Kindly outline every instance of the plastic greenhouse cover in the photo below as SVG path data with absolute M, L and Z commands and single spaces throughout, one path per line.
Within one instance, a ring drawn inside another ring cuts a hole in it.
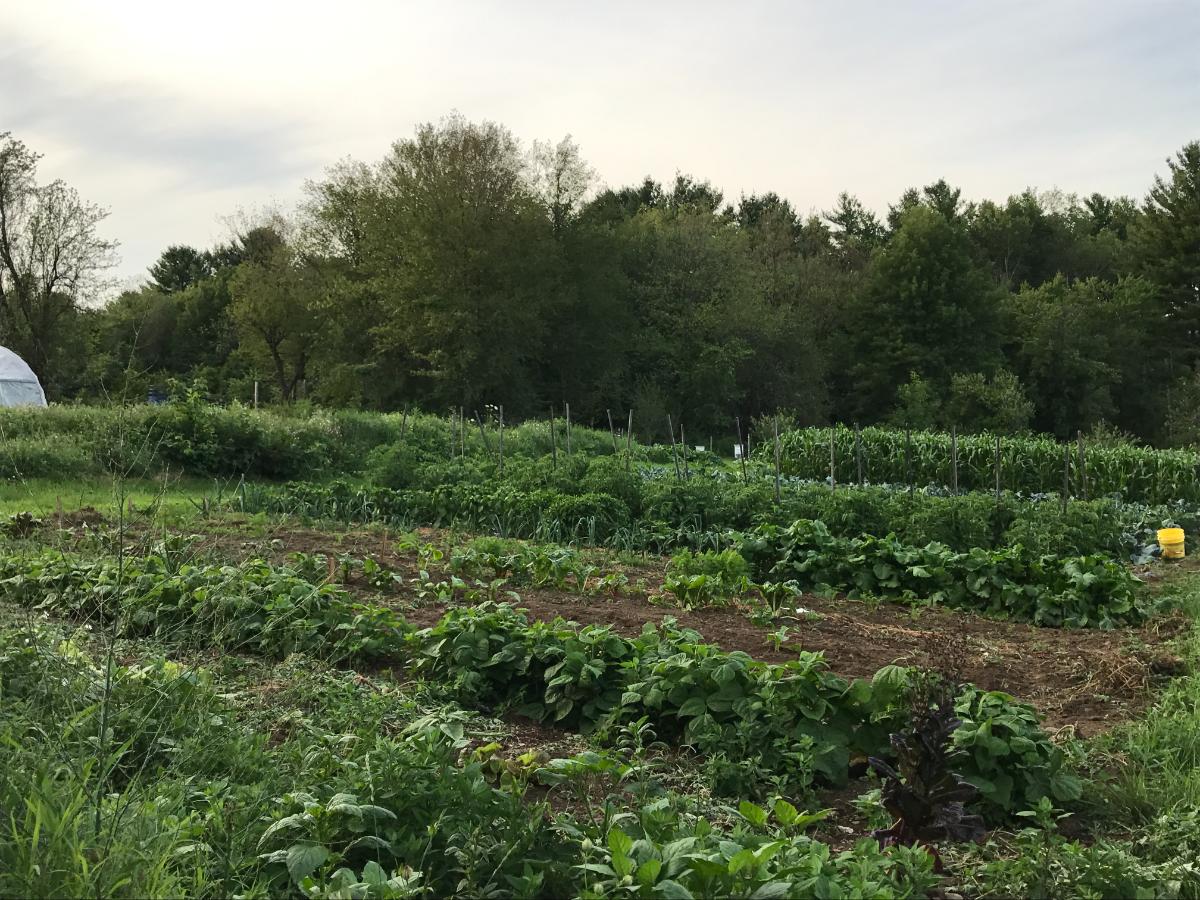
M 25 406 L 45 406 L 45 399 L 41 387 L 37 382 L 0 380 L 0 407 Z

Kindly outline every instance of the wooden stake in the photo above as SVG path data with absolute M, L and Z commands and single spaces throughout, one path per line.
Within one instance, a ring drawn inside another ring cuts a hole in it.
M 836 472 L 835 467 L 836 463 L 835 444 L 836 424 L 831 426 L 829 443 L 830 455 L 830 486 L 831 490 L 836 490 Z
M 746 457 L 747 454 L 746 447 L 743 441 L 740 423 L 740 417 L 735 417 L 739 454 L 744 483 L 748 483 L 748 479 Z
M 1081 429 L 1077 433 L 1078 454 L 1079 462 L 1079 477 L 1078 481 L 1081 498 L 1086 501 L 1088 498 L 1087 479 L 1086 460 L 1086 453 L 1083 435 Z
M 1068 442 L 1063 448 L 1063 482 L 1061 494 L 1061 505 L 1063 513 L 1066 513 L 1068 506 L 1070 487 L 1070 447 Z
M 564 403 L 565 411 L 566 445 L 566 451 L 568 456 L 571 456 L 572 452 L 571 419 L 569 403 Z
M 673 458 L 676 480 L 679 480 L 681 476 L 680 466 L 675 442 L 673 422 L 670 414 L 668 414 L 668 431 L 671 442 Z
M 684 431 L 684 427 L 681 421 L 680 430 L 680 438 L 679 443 L 681 456 L 682 456 L 684 480 L 690 480 L 690 475 L 688 460 L 688 450 L 685 439 Z
M 554 408 L 552 403 L 550 406 L 550 433 L 552 449 L 552 468 L 557 469 L 557 450 L 556 429 Z
M 778 415 L 775 415 L 773 424 L 774 440 L 775 487 L 775 502 L 780 504 L 781 496 L 781 458 L 779 438 Z
M 498 457 L 499 461 L 498 469 L 501 474 L 503 473 L 504 457 L 504 418 L 503 405 L 498 405 L 499 437 L 498 441 L 499 453 Z
M 995 445 L 995 491 L 996 501 L 1000 503 L 1001 497 L 1001 437 L 997 433 Z
M 618 453 L 618 445 L 611 413 L 611 409 L 606 409 L 606 413 L 610 430 L 610 434 L 612 441 L 614 458 Z
M 861 427 L 856 422 L 855 427 L 855 454 L 857 474 L 857 482 L 859 487 L 864 486 L 864 478 L 861 437 Z
M 911 451 L 911 427 L 906 423 L 905 436 L 905 479 L 908 491 L 911 495 L 913 489 L 912 480 Z
M 459 432 L 460 454 L 460 458 L 465 459 L 465 411 L 463 407 L 459 407 Z
M 253 407 L 256 411 L 259 406 L 259 383 L 256 379 L 253 384 Z
M 952 471 L 951 486 L 953 495 L 957 495 L 959 491 L 958 486 L 958 459 L 956 426 L 951 425 L 951 457 Z
M 458 431 L 455 420 L 456 408 L 452 407 L 449 418 L 450 433 L 449 452 L 449 458 L 452 462 L 455 455 L 457 431 Z
M 404 408 L 400 432 L 400 441 L 403 442 L 405 437 L 409 414 L 409 405 L 406 403 Z

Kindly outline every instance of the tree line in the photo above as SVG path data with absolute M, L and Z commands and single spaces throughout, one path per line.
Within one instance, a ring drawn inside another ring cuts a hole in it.
M 85 302 L 114 251 L 98 234 L 104 213 L 60 183 L 38 184 L 35 153 L 10 135 L 0 136 L 0 342 L 27 357 L 55 399 L 142 396 L 152 387 L 191 385 L 218 400 L 250 400 L 256 380 L 263 400 L 389 410 L 413 404 L 435 411 L 503 404 L 509 417 L 540 416 L 568 401 L 577 420 L 604 423 L 607 410 L 633 410 L 641 434 L 665 433 L 668 414 L 699 436 L 730 431 L 731 420 L 779 412 L 801 425 L 835 421 L 1071 434 L 1095 428 L 1175 445 L 1200 438 L 1200 142 L 1189 143 L 1172 156 L 1141 199 L 1027 190 L 1002 201 L 968 201 L 946 180 L 905 191 L 881 218 L 845 192 L 830 211 L 804 216 L 775 192 L 727 199 L 708 182 L 681 173 L 673 180 L 604 188 L 572 139 L 523 146 L 503 125 L 451 116 L 395 143 L 379 162 L 342 161 L 308 185 L 296 211 L 247 218 L 228 242 L 207 249 L 176 245 L 165 248 L 144 285 L 100 305 Z

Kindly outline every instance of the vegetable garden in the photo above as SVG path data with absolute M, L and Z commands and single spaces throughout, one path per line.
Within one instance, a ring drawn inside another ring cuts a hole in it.
M 1200 520 L 1190 455 L 1119 447 L 1086 450 L 1088 497 L 1052 493 L 1052 457 L 1062 478 L 1063 445 L 1003 438 L 1012 455 L 1007 481 L 994 490 L 995 438 L 956 437 L 958 492 L 942 476 L 940 437 L 865 428 L 856 440 L 850 428 L 781 434 L 780 472 L 762 446 L 745 466 L 682 447 L 648 447 L 613 433 L 532 421 L 500 433 L 499 422 L 351 413 L 291 419 L 189 403 L 161 410 L 62 409 L 0 417 L 12 492 L 44 497 L 41 479 L 57 480 L 54 507 L 10 504 L 0 539 L 0 736 L 11 758 L 0 778 L 0 895 L 408 897 L 431 896 L 1199 896 L 1200 779 L 1196 775 L 1200 574 L 1154 559 L 1154 529 L 1177 524 L 1193 538 Z M 114 499 L 86 516 L 62 505 L 72 480 L 107 479 Z M 29 466 L 40 445 L 58 452 Z M 154 497 L 131 506 L 133 487 Z

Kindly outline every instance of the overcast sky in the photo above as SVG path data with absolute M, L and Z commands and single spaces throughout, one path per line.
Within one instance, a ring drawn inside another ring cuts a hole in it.
M 1026 187 L 1141 196 L 1167 156 L 1200 134 L 1200 1 L 982 2 L 595 2 L 402 3 L 349 0 L 322 3 L 208 0 L 204 3 L 41 1 L 5 4 L 0 60 L 0 125 L 43 154 L 42 177 L 60 177 L 112 211 L 107 233 L 121 242 L 121 276 L 140 275 L 168 243 L 208 246 L 228 234 L 222 219 L 244 207 L 294 203 L 304 181 L 345 155 L 376 161 L 393 141 L 450 112 L 502 122 L 525 142 L 572 134 L 605 183 L 613 186 L 681 171 L 711 180 L 728 197 L 775 189 L 803 212 L 826 210 L 845 189 L 881 212 L 905 189 L 945 177 L 969 198 L 1003 198 Z

